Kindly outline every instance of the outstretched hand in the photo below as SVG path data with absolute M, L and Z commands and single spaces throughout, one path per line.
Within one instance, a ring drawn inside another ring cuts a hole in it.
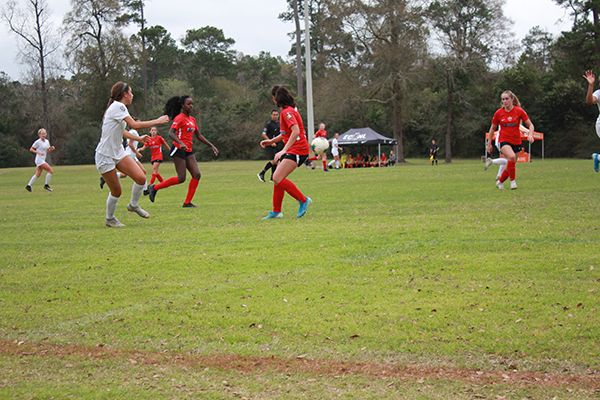
M 588 70 L 583 76 L 588 82 L 590 85 L 594 85 L 595 81 L 595 76 L 592 71 L 593 70 Z

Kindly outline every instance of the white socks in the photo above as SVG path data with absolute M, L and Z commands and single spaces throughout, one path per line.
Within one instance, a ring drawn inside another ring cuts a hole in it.
M 30 180 L 28 184 L 28 186 L 32 186 L 34 182 L 39 178 L 34 174 Z
M 492 159 L 492 164 L 501 165 L 506 165 L 507 163 L 507 159 L 503 158 Z
M 119 199 L 118 197 L 111 196 L 113 195 L 109 193 L 107 200 L 106 207 L 106 219 L 110 219 L 114 218 L 114 215 Z
M 339 168 L 339 161 L 337 161 L 335 162 L 336 168 Z
M 134 182 L 132 188 L 131 200 L 130 203 L 132 207 L 136 207 L 138 206 L 138 202 L 143 192 L 145 185 L 146 187 L 146 182 L 144 185 L 140 185 Z
M 48 185 L 52 176 L 52 174 L 48 173 L 47 172 L 45 179 L 45 185 Z
M 502 175 L 504 171 L 506 168 L 506 163 L 500 165 L 497 177 L 499 179 Z

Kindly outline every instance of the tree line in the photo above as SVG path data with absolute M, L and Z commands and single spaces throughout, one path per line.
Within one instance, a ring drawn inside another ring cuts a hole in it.
M 598 110 L 585 104 L 586 81 L 581 77 L 586 68 L 600 72 L 600 30 L 596 0 L 553 0 L 568 10 L 573 27 L 557 37 L 535 26 L 520 43 L 513 39 L 510 22 L 502 12 L 503 0 L 309 0 L 315 122 L 325 122 L 330 133 L 366 126 L 399 141 L 398 161 L 427 155 L 430 141 L 436 140 L 447 163 L 454 157 L 480 157 L 484 151 L 484 137 L 503 90 L 513 90 L 539 131 L 545 133 L 545 155 L 549 157 L 589 157 L 590 149 L 598 146 L 593 124 Z M 39 128 L 45 127 L 56 150 L 52 155 L 54 164 L 92 164 L 111 85 L 120 80 L 130 83 L 136 96 L 129 112 L 144 119 L 160 115 L 167 98 L 188 93 L 194 98 L 196 119 L 204 136 L 221 150 L 220 159 L 257 159 L 266 157 L 259 146 L 260 134 L 273 106 L 269 88 L 274 84 L 284 84 L 298 95 L 299 109 L 304 116 L 303 33 L 304 0 L 289 0 L 278 18 L 291 23 L 290 52 L 286 59 L 265 52 L 249 56 L 235 50 L 235 41 L 216 26 L 193 27 L 177 42 L 165 28 L 147 21 L 144 12 L 145 0 L 74 0 L 60 27 L 52 26 L 47 0 L 9 0 L 2 9 L 2 21 L 18 40 L 20 60 L 27 72 L 21 83 L 0 72 L 0 167 L 27 166 L 33 162 L 28 150 Z M 210 160 L 210 149 L 196 148 L 198 160 Z M 533 157 L 541 155 L 541 144 L 534 145 Z M 134 27 L 137 33 L 127 37 L 125 28 Z M 159 133 L 167 138 L 168 127 L 159 127 Z

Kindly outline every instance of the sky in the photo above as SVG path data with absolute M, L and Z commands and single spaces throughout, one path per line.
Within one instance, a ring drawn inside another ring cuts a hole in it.
M 285 60 L 291 47 L 291 39 L 287 34 L 295 29 L 292 22 L 285 23 L 278 19 L 278 15 L 287 9 L 287 0 L 178 0 L 173 2 L 176 8 L 166 7 L 164 0 L 147 0 L 145 11 L 148 25 L 162 25 L 178 43 L 188 29 L 196 29 L 209 25 L 222 29 L 225 35 L 235 40 L 234 49 L 248 55 L 257 55 L 262 51 L 268 52 L 273 56 L 282 56 Z M 512 30 L 519 41 L 528 33 L 531 28 L 537 25 L 556 36 L 563 30 L 569 30 L 571 26 L 569 16 L 552 0 L 506 0 L 504 12 L 514 23 Z M 6 72 L 12 80 L 22 79 L 21 71 L 25 68 L 17 62 L 17 40 L 15 34 L 11 34 L 3 21 L 0 25 L 0 71 Z M 48 0 L 51 9 L 55 27 L 60 27 L 64 16 L 71 8 L 69 0 Z M 23 6 L 26 0 L 17 0 Z M 131 27 L 130 35 L 136 30 Z

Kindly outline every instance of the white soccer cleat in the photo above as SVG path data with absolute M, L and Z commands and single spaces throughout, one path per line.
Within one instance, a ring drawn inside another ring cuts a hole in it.
M 486 170 L 493 164 L 493 160 L 492 159 L 488 157 L 485 162 L 484 170 Z
M 140 217 L 144 218 L 148 218 L 150 217 L 149 213 L 142 209 L 141 208 L 139 205 L 135 207 L 134 207 L 130 204 L 128 204 L 127 209 L 127 211 L 137 213 Z
M 505 189 L 504 185 L 503 184 L 503 183 L 498 180 L 497 182 L 496 180 L 496 185 L 498 189 Z
M 511 190 L 513 190 L 517 189 L 517 187 L 516 180 L 512 180 L 514 181 L 510 181 L 510 186 Z
M 105 225 L 108 227 L 124 227 L 125 225 L 121 223 L 115 218 L 114 217 L 110 219 L 106 218 L 105 221 Z

